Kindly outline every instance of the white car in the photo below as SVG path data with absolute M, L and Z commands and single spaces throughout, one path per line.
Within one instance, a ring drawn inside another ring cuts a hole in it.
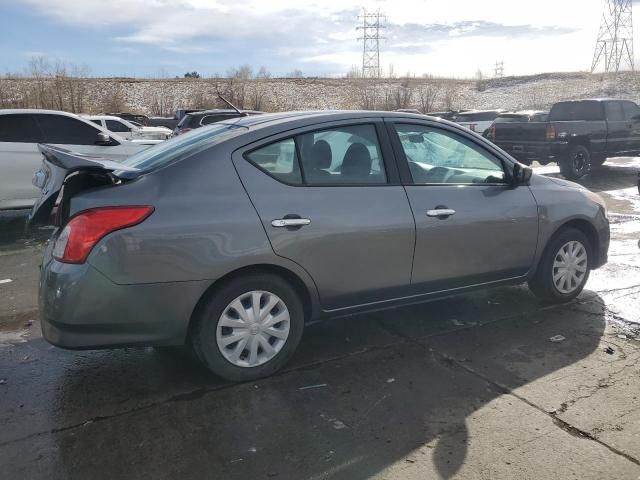
M 101 157 L 109 160 L 120 161 L 150 146 L 156 141 L 131 142 L 77 115 L 60 111 L 54 111 L 31 109 L 17 109 L 13 110 L 0 110 L 0 216 L 22 215 L 32 207 L 42 192 L 32 184 L 32 176 L 41 166 L 43 157 L 38 148 L 39 143 L 55 145 L 77 153 Z
M 458 113 L 453 117 L 452 121 L 473 131 L 481 135 L 484 135 L 486 131 L 490 128 L 494 121 L 501 113 L 505 112 L 505 110 L 474 110 Z
M 136 141 L 141 139 L 146 140 L 155 140 L 162 141 L 168 139 L 172 134 L 172 130 L 165 127 L 151 127 L 143 126 L 116 116 L 102 115 L 88 115 L 83 117 L 107 130 L 129 140 Z

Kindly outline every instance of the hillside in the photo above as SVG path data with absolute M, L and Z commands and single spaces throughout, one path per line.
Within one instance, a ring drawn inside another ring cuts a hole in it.
M 612 96 L 640 100 L 640 74 L 628 72 L 615 76 L 595 75 L 584 73 L 554 73 L 517 77 L 507 77 L 480 81 L 445 79 L 425 79 L 421 78 L 372 80 L 319 78 L 280 78 L 244 80 L 235 78 L 181 79 L 84 78 L 49 76 L 35 78 L 17 77 L 0 77 L 0 108 L 50 108 L 89 113 L 112 111 L 128 111 L 153 115 L 171 115 L 176 108 L 207 107 L 222 106 L 217 99 L 218 91 L 240 107 L 271 111 L 319 109 L 380 109 L 413 108 L 430 111 L 469 108 L 485 109 L 492 108 L 516 109 L 529 108 L 544 108 L 559 100 L 592 97 Z

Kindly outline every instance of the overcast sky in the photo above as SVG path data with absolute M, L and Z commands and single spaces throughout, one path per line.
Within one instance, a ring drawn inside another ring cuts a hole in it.
M 385 39 L 381 44 L 381 64 L 386 70 L 391 63 L 396 73 L 431 74 L 442 76 L 472 77 L 479 68 L 489 76 L 497 60 L 504 60 L 505 74 L 523 74 L 553 71 L 573 71 L 589 69 L 603 5 L 600 0 L 276 0 L 0 0 L 0 72 L 23 72 L 30 57 L 38 55 L 87 66 L 95 76 L 134 76 L 179 75 L 194 70 L 206 75 L 225 72 L 232 67 L 247 63 L 258 69 L 262 64 L 275 75 L 282 75 L 297 68 L 307 75 L 334 76 L 345 74 L 353 64 L 361 64 L 362 48 L 356 39 L 357 17 L 363 6 L 384 11 L 387 17 Z

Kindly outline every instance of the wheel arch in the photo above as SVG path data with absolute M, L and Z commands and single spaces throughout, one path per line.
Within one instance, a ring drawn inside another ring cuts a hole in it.
M 189 319 L 188 334 L 190 334 L 196 319 L 206 303 L 207 299 L 225 284 L 230 281 L 239 277 L 260 274 L 271 274 L 279 276 L 288 282 L 294 289 L 299 296 L 302 303 L 305 317 L 305 323 L 309 323 L 316 316 L 317 310 L 317 301 L 309 287 L 299 275 L 282 266 L 271 264 L 255 264 L 241 267 L 229 272 L 216 280 L 202 293 L 195 306 Z
M 600 249 L 600 240 L 596 229 L 591 222 L 582 218 L 574 218 L 563 223 L 555 229 L 553 233 L 548 237 L 543 251 L 543 255 L 549 245 L 555 237 L 568 228 L 573 228 L 583 233 L 587 238 L 589 240 L 591 249 L 590 254 L 596 258 L 594 264 L 597 264 L 598 260 L 597 255 L 599 255 Z

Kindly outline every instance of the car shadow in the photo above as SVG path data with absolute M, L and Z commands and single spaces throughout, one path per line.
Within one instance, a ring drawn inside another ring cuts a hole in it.
M 606 326 L 603 300 L 592 292 L 584 292 L 577 303 L 556 307 L 542 305 L 523 288 L 515 287 L 487 291 L 410 307 L 324 322 L 308 328 L 296 359 L 284 372 L 260 381 L 234 385 L 216 379 L 183 354 L 146 349 L 95 355 L 85 354 L 83 360 L 66 366 L 53 402 L 58 407 L 51 439 L 56 458 L 53 472 L 73 478 L 295 478 L 367 478 L 401 462 L 418 462 L 421 455 L 429 455 L 424 478 L 452 478 L 463 466 L 475 439 L 468 426 L 469 419 L 506 395 L 549 378 L 592 354 L 598 347 Z M 555 344 L 548 340 L 561 333 L 565 341 Z M 544 414 L 523 403 L 529 414 Z

